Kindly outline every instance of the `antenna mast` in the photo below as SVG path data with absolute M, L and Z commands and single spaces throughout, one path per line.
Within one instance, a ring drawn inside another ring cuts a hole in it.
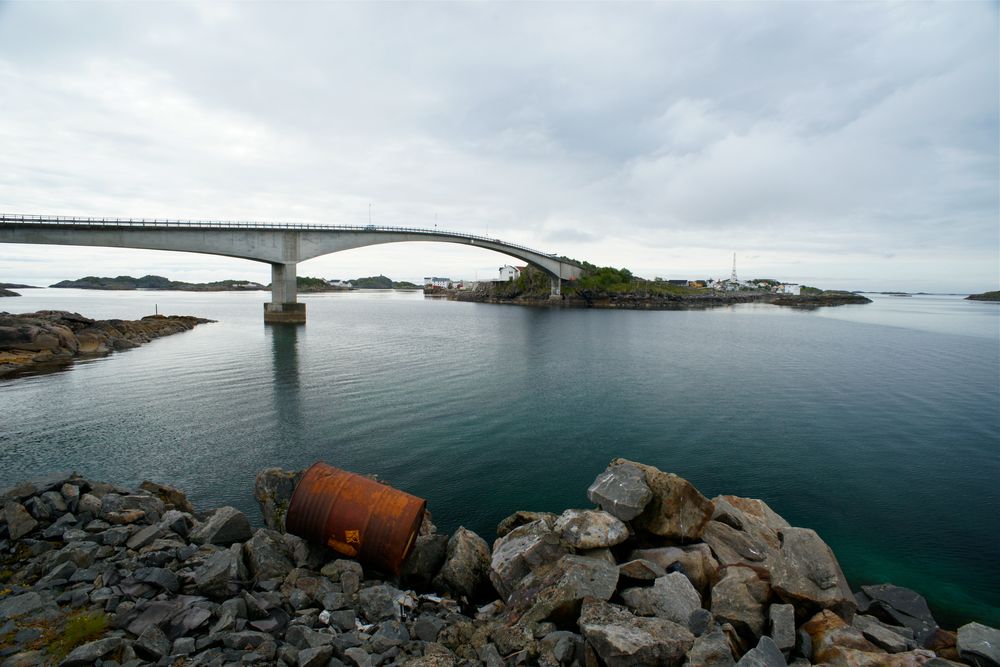
M 736 254 L 734 251 L 733 256 L 733 266 L 731 278 L 731 282 L 736 283 L 738 282 L 737 274 L 736 269 Z

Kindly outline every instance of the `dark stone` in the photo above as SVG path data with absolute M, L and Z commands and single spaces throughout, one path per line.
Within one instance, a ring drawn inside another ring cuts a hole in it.
M 390 585 L 381 584 L 360 590 L 359 596 L 361 613 L 368 622 L 375 623 L 385 620 L 396 618 L 399 613 L 399 606 L 397 600 L 404 595 L 402 591 Z
M 215 544 L 225 546 L 238 542 L 243 542 L 251 538 L 252 532 L 248 521 L 245 515 L 234 507 L 225 506 L 216 510 L 206 521 L 195 528 L 190 535 L 191 542 L 198 544 Z
M 11 540 L 18 540 L 31 532 L 38 526 L 38 522 L 28 511 L 24 506 L 17 502 L 9 501 L 5 503 L 3 508 L 9 534 Z
M 298 667 L 325 667 L 329 661 L 333 654 L 333 646 L 322 646 L 320 647 L 303 649 L 297 653 L 297 663 Z
M 403 565 L 400 576 L 402 585 L 415 588 L 419 590 L 425 590 L 431 586 L 431 582 L 443 565 L 446 557 L 449 540 L 449 536 L 436 533 L 417 537 L 412 551 Z
M 137 569 L 133 575 L 136 580 L 146 583 L 154 584 L 171 593 L 176 593 L 179 588 L 179 584 L 177 576 L 171 571 L 163 568 L 151 567 Z
M 973 622 L 958 628 L 957 647 L 961 658 L 978 667 L 1000 667 L 1000 629 L 994 628 Z
M 137 654 L 143 657 L 156 661 L 164 656 L 169 654 L 172 645 L 163 632 L 155 625 L 151 625 L 146 628 L 133 645 Z
M 85 667 L 94 665 L 100 659 L 121 649 L 124 642 L 121 637 L 109 637 L 84 644 L 76 648 L 60 663 L 60 667 Z
M 919 645 L 923 645 L 926 639 L 931 636 L 938 627 L 923 597 L 909 589 L 888 584 L 862 586 L 862 592 L 867 598 L 867 613 L 893 625 L 903 625 L 913 630 L 915 639 Z
M 752 649 L 748 652 L 736 663 L 737 667 L 787 667 L 787 662 L 779 649 L 771 638 L 767 636 L 762 636 L 756 647 Z
M 460 526 L 448 541 L 445 561 L 433 582 L 436 587 L 459 597 L 463 596 L 470 600 L 475 598 L 489 587 L 490 549 L 487 543 L 475 533 Z
M 286 471 L 279 468 L 268 468 L 257 473 L 255 481 L 254 496 L 260 504 L 266 527 L 279 532 L 285 532 L 285 516 L 294 490 L 302 476 L 303 472 Z
M 278 579 L 284 579 L 294 568 L 294 564 L 289 557 L 287 546 L 280 533 L 266 529 L 258 529 L 253 535 L 243 546 L 243 554 L 249 570 L 255 580 Z

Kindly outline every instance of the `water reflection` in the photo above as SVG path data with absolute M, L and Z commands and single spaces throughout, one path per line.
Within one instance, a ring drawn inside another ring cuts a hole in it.
M 265 325 L 265 336 L 270 339 L 272 355 L 272 398 L 277 430 L 282 443 L 298 445 L 303 428 L 302 399 L 302 392 L 298 345 L 300 335 L 305 336 L 304 326 L 281 324 L 279 325 Z

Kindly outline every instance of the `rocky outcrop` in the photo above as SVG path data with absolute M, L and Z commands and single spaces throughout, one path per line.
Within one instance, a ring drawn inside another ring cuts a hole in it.
M 0 298 L 5 297 L 16 297 L 21 296 L 19 293 L 0 287 Z
M 862 295 L 849 292 L 833 290 L 828 290 L 817 294 L 789 295 L 784 295 L 771 299 L 770 302 L 775 305 L 809 309 L 820 307 L 872 303 L 872 300 Z
M 977 294 L 972 294 L 966 297 L 966 300 L 972 300 L 996 302 L 1000 302 L 1000 291 L 990 291 Z
M 211 320 L 187 316 L 148 316 L 138 320 L 93 320 L 74 313 L 62 311 L 41 311 L 33 313 L 14 315 L 0 312 L 0 378 L 22 372 L 43 370 L 62 366 L 72 362 L 75 358 L 99 356 L 140 346 L 156 338 L 186 331 Z
M 922 598 L 905 588 L 868 585 L 852 597 L 832 552 L 814 531 L 791 526 L 762 501 L 724 495 L 708 501 L 686 481 L 651 467 L 616 459 L 591 487 L 605 509 L 572 509 L 560 514 L 517 512 L 501 522 L 493 547 L 469 529 L 439 535 L 429 519 L 421 529 L 400 578 L 380 579 L 361 564 L 275 528 L 252 528 L 244 514 L 231 507 L 196 513 L 181 490 L 151 481 L 134 490 L 62 472 L 0 490 L 0 665 L 89 664 L 381 666 L 398 665 L 539 665 L 550 667 L 688 665 L 762 667 L 814 664 L 899 667 L 996 666 L 1000 631 L 974 622 L 952 633 L 939 628 Z M 275 527 L 298 474 L 270 468 L 258 475 L 255 494 Z M 85 616 L 95 621 L 92 631 L 66 630 Z

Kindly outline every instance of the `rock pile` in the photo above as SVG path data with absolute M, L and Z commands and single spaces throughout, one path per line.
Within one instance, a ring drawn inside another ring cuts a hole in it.
M 41 311 L 33 313 L 14 315 L 4 312 L 0 313 L 0 377 L 28 369 L 67 364 L 77 357 L 106 355 L 111 352 L 133 348 L 157 338 L 189 330 L 198 324 L 212 322 L 206 319 L 188 316 L 148 316 L 138 320 L 93 320 L 78 314 L 64 311 Z
M 1000 661 L 1000 631 L 973 622 L 953 633 L 938 628 L 923 599 L 911 591 L 891 586 L 867 586 L 853 595 L 830 548 L 812 530 L 792 527 L 762 501 L 728 496 L 707 499 L 683 478 L 619 458 L 599 475 L 587 493 L 598 509 L 571 509 L 561 513 L 517 512 L 500 523 L 493 546 L 465 527 L 450 535 L 439 534 L 428 518 L 399 577 L 388 577 L 280 530 L 297 474 L 273 468 L 259 473 L 255 491 L 269 527 L 254 530 L 242 513 L 231 507 L 197 513 L 179 490 L 149 481 L 132 490 L 67 474 L 25 483 L 0 493 L 0 665 L 216 665 L 379 666 L 536 665 L 546 666 L 737 665 L 744 667 L 820 664 L 946 667 L 956 663 L 995 667 Z

